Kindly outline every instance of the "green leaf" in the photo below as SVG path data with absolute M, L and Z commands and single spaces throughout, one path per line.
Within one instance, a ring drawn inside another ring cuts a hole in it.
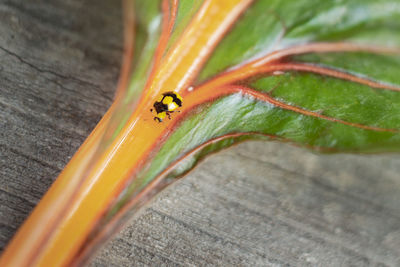
M 270 1 L 262 0 L 254 3 L 237 23 L 232 31 L 223 39 L 199 76 L 199 81 L 203 81 L 217 74 L 225 69 L 242 62 L 287 46 L 318 41 L 353 41 L 359 43 L 382 45 L 400 46 L 400 37 L 398 33 L 400 28 L 400 2 L 384 0 L 379 1 L 371 0 L 347 0 L 339 1 L 329 0 L 325 1 L 293 0 L 274 0 Z
M 140 155 L 138 160 L 134 157 L 132 170 L 121 170 L 123 190 L 115 197 L 91 237 L 102 236 L 103 226 L 116 224 L 127 209 L 140 207 L 142 193 L 146 198 L 190 171 L 204 157 L 240 142 L 252 139 L 272 140 L 291 143 L 318 152 L 330 153 L 343 152 L 371 153 L 400 151 L 400 30 L 400 2 L 391 0 L 256 0 L 230 24 L 217 29 L 207 38 L 200 37 L 196 42 L 183 42 L 185 36 L 195 33 L 193 24 L 199 32 L 206 28 L 219 18 L 216 13 L 202 18 L 203 6 L 223 3 L 216 1 L 136 1 L 136 38 L 130 83 L 112 118 L 105 135 L 115 143 L 105 164 L 113 164 L 117 149 L 130 147 L 134 139 L 149 149 L 132 149 L 132 155 Z M 182 106 L 162 122 L 153 121 L 149 110 L 165 91 L 179 91 L 183 98 Z M 174 73 L 179 60 L 188 61 L 187 68 Z M 166 80 L 177 86 L 184 84 L 184 88 L 163 87 Z M 129 155 L 122 152 L 119 159 L 128 165 Z M 204 50 L 197 50 L 199 42 L 203 42 Z M 181 58 L 173 57 L 182 52 Z M 155 132 L 146 142 L 145 138 Z
M 283 103 L 347 122 L 385 129 L 390 129 L 394 131 L 377 131 L 364 129 L 294 112 L 239 93 L 212 101 L 194 110 L 172 131 L 157 153 L 153 155 L 146 168 L 141 171 L 138 180 L 126 194 L 137 189 L 138 184 L 145 185 L 173 163 L 178 166 L 169 174 L 169 178 L 182 176 L 195 166 L 197 161 L 211 153 L 245 140 L 253 138 L 271 138 L 291 142 L 317 151 L 328 152 L 379 152 L 400 150 L 400 92 L 373 87 L 357 82 L 304 71 L 286 71 L 283 75 L 273 76 L 269 73 L 259 74 L 249 79 L 237 81 L 253 89 L 267 93 L 275 99 Z M 348 1 L 310 1 L 306 0 L 286 1 L 257 1 L 248 9 L 223 38 L 199 74 L 195 85 L 200 85 L 232 68 L 288 47 L 294 47 L 314 42 L 348 42 L 389 47 L 400 47 L 400 2 L 387 0 L 379 1 L 372 0 Z M 308 63 L 323 69 L 334 70 L 379 83 L 400 88 L 400 54 L 359 51 L 316 53 L 309 53 L 284 57 L 284 62 Z M 178 10 L 178 19 L 169 44 L 178 41 L 177 35 L 183 31 L 183 27 L 178 23 L 188 24 L 188 15 L 192 16 L 195 10 L 193 1 L 185 1 Z M 243 136 L 229 137 L 231 133 L 249 133 Z M 221 138 L 218 142 L 207 144 L 210 140 Z M 198 146 L 204 146 L 194 152 Z

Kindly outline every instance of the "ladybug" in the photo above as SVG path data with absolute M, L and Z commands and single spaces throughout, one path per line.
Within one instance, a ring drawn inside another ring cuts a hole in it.
M 163 93 L 160 97 L 159 100 L 154 103 L 153 106 L 157 115 L 153 119 L 159 122 L 162 122 L 163 120 L 167 115 L 170 120 L 170 113 L 173 113 L 177 108 L 182 106 L 182 98 L 178 93 L 171 91 Z M 150 109 L 151 113 L 154 109 Z

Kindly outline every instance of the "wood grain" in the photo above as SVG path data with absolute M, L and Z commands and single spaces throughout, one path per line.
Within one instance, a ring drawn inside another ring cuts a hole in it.
M 36 0 L 32 1 L 0 0 L 0 148 L 1 206 L 0 219 L 1 229 L 0 246 L 3 247 L 45 192 L 57 175 L 93 128 L 111 103 L 119 70 L 122 47 L 120 8 L 119 1 L 100 1 L 94 0 L 54 1 Z
M 203 266 L 208 265 L 237 266 L 400 266 L 400 156 L 395 154 L 387 155 L 319 155 L 287 144 L 250 142 L 212 156 L 185 178 L 167 189 L 143 209 L 113 241 L 106 245 L 92 262 L 90 266 Z M 2 249 L 100 118 L 110 104 L 118 75 L 122 46 L 121 37 L 120 2 L 111 0 L 31 0 L 0 0 L 0 237 L 0 245 Z

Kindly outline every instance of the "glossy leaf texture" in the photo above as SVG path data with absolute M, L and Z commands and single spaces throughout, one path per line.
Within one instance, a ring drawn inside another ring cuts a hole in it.
M 146 185 L 155 179 L 180 177 L 188 172 L 206 155 L 245 140 L 254 139 L 278 140 L 295 144 L 320 152 L 361 152 L 365 153 L 400 151 L 400 34 L 400 3 L 396 1 L 302 1 L 260 0 L 254 2 L 233 25 L 215 49 L 188 90 L 183 92 L 184 98 L 198 98 L 197 104 L 181 114 L 172 128 L 165 133 L 168 137 L 152 154 L 146 166 L 137 175 L 134 182 L 123 194 L 119 203 L 110 212 L 110 219 L 130 198 L 138 184 Z M 197 1 L 182 1 L 179 5 L 177 16 L 197 10 Z M 178 19 L 174 27 L 180 34 L 182 27 Z M 169 45 L 178 40 L 174 31 Z
M 159 150 L 154 153 L 148 166 L 138 176 L 148 182 L 179 159 L 184 159 L 181 166 L 170 177 L 180 176 L 194 166 L 195 158 L 242 140 L 246 132 L 246 138 L 262 136 L 294 143 L 321 152 L 372 152 L 399 151 L 400 147 L 400 44 L 400 3 L 396 1 L 264 1 L 260 0 L 253 3 L 220 42 L 191 86 L 191 92 L 186 91 L 184 96 L 207 93 L 205 87 L 210 86 L 215 93 L 208 100 L 206 94 L 199 105 L 187 112 L 173 128 Z M 214 139 L 218 140 L 195 154 L 193 159 L 185 158 L 186 154 Z M 249 71 L 245 66 L 263 59 L 267 61 Z M 252 94 L 253 90 L 265 94 L 272 102 Z M 268 63 L 268 57 L 281 52 L 285 53 Z M 229 76 L 229 82 L 215 82 Z M 257 69 L 268 68 L 272 69 L 265 72 Z M 244 135 L 231 137 L 239 132 Z M 178 17 L 184 10 L 178 10 Z M 229 141 L 222 140 L 225 135 Z M 227 86 L 230 92 L 225 94 Z
M 127 15 L 124 64 L 115 102 L 81 150 L 92 151 L 90 162 L 75 176 L 67 165 L 64 176 L 76 179 L 77 191 L 69 196 L 73 204 L 64 204 L 59 220 L 49 227 L 51 233 L 33 258 L 36 263 L 53 263 L 52 251 L 69 242 L 73 243 L 67 252 L 57 256 L 64 263 L 78 265 L 86 260 L 103 240 L 116 230 L 131 211 L 135 211 L 162 188 L 188 172 L 204 157 L 234 144 L 251 139 L 273 140 L 292 143 L 319 152 L 352 152 L 363 153 L 400 151 L 400 2 L 396 0 L 229 0 L 154 0 L 150 1 L 126 0 L 126 7 L 134 6 L 134 16 Z M 175 91 L 183 96 L 183 106 L 162 122 L 155 121 L 150 109 L 162 92 Z

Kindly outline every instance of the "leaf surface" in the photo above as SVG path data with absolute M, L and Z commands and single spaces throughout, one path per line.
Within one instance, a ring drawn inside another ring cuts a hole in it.
M 262 139 L 289 142 L 320 152 L 386 152 L 400 150 L 400 38 L 400 4 L 396 1 L 277 1 L 255 1 L 242 15 L 222 39 L 191 84 L 182 90 L 183 102 L 181 113 L 172 115 L 171 122 L 163 122 L 171 125 L 159 136 L 162 140 L 152 151 L 142 168 L 132 176 L 132 183 L 123 192 L 118 203 L 110 211 L 107 218 L 112 222 L 115 214 L 121 213 L 121 207 L 133 205 L 138 188 L 145 188 L 164 176 L 170 182 L 191 170 L 197 162 L 209 154 L 249 139 Z M 194 1 L 186 1 L 179 6 L 174 28 L 166 52 L 174 48 L 174 42 L 179 42 L 179 34 L 185 31 L 184 27 L 190 27 L 188 18 L 199 8 Z
M 239 79 L 231 83 L 243 85 L 268 94 L 275 99 L 286 104 L 337 119 L 366 126 L 381 128 L 381 130 L 369 130 L 298 113 L 275 106 L 249 97 L 239 92 L 231 96 L 226 96 L 197 108 L 181 122 L 152 160 L 151 166 L 147 168 L 145 181 L 150 180 L 169 165 L 209 139 L 232 133 L 250 132 L 249 136 L 260 136 L 254 133 L 274 136 L 279 139 L 289 141 L 315 150 L 329 152 L 371 152 L 398 151 L 400 147 L 400 112 L 400 93 L 395 90 L 388 90 L 318 73 L 285 69 L 276 76 L 271 73 L 253 75 L 244 80 Z M 396 48 L 400 47 L 398 32 L 400 28 L 400 4 L 395 1 L 256 1 L 244 14 L 220 43 L 200 73 L 195 84 L 198 87 L 217 76 L 279 50 L 315 42 L 333 43 L 346 41 L 350 43 Z M 326 70 L 333 70 L 380 84 L 387 84 L 395 88 L 400 88 L 400 57 L 398 52 L 370 52 L 357 49 L 343 52 L 337 51 L 322 53 L 308 53 L 286 57 L 281 60 L 287 65 L 292 62 L 308 64 Z M 185 168 L 181 167 L 181 173 L 186 173 Z M 233 144 L 232 139 L 226 146 Z

